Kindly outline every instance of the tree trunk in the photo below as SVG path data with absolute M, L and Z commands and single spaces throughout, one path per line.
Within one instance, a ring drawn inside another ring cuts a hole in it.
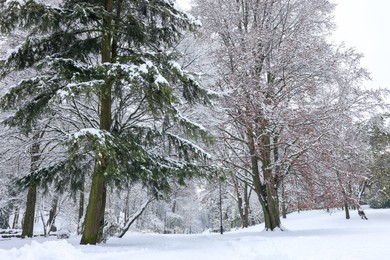
M 31 183 L 29 187 L 27 196 L 26 209 L 23 222 L 22 231 L 22 238 L 27 237 L 33 237 L 34 222 L 36 202 L 37 192 L 37 188 L 35 183 Z M 35 140 L 39 139 L 40 134 L 36 134 L 33 138 L 34 142 L 32 145 L 30 153 L 31 153 L 31 161 L 30 168 L 31 174 L 38 169 L 38 162 L 40 158 L 40 144 Z
M 129 207 L 130 195 L 130 191 L 131 190 L 127 189 L 126 194 L 125 204 L 124 213 L 124 219 L 127 220 L 129 216 Z
M 27 198 L 25 215 L 24 215 L 22 231 L 22 238 L 29 237 L 33 237 L 34 222 L 35 212 L 36 200 L 37 192 L 37 188 L 35 185 L 31 185 L 28 190 Z
M 0 211 L 0 228 L 3 229 L 8 229 L 10 228 L 9 224 L 10 216 L 10 212 L 12 209 L 5 207 L 3 211 Z
M 281 201 L 282 217 L 284 219 L 286 219 L 287 215 L 287 207 L 286 202 L 287 198 L 286 197 L 284 183 L 284 179 L 281 184 L 281 191 L 282 195 L 281 193 L 282 203 Z
M 263 183 L 260 178 L 259 161 L 256 155 L 255 145 L 253 137 L 249 133 L 248 135 L 249 139 L 248 146 L 251 156 L 252 171 L 252 175 L 254 187 L 263 211 L 265 224 L 265 229 L 273 231 L 276 228 L 280 228 L 281 226 L 279 207 L 279 203 L 277 191 L 277 185 L 275 180 L 269 167 L 271 165 L 270 140 L 269 136 L 263 134 L 260 141 L 262 149 L 261 167 L 264 180 L 263 179 Z
M 101 167 L 98 160 L 95 165 L 95 169 L 93 175 L 91 189 L 84 224 L 84 229 L 80 244 L 94 244 L 101 242 L 103 238 L 104 218 L 105 207 L 106 199 L 106 184 L 104 174 L 100 171 Z
M 81 185 L 83 185 L 80 191 L 79 205 L 78 216 L 78 223 L 77 232 L 78 234 L 82 234 L 83 226 L 82 220 L 84 215 L 84 201 L 85 197 L 84 192 L 84 184 Z
M 346 219 L 350 219 L 349 206 L 348 199 L 348 195 L 343 186 L 342 181 L 340 175 L 338 171 L 336 171 L 336 174 L 338 182 L 340 186 L 341 192 L 344 200 L 344 204 Z
M 270 230 L 272 231 L 276 228 L 280 228 L 281 226 L 279 207 L 279 202 L 277 196 L 277 190 L 271 185 L 267 185 L 267 196 L 265 199 L 266 203 L 266 207 L 264 208 L 263 209 L 265 221 L 265 226 L 266 230 Z
M 243 194 L 244 200 L 244 212 L 243 227 L 245 228 L 249 227 L 249 212 L 250 206 L 249 199 L 250 195 L 248 191 L 249 184 L 246 182 L 244 184 L 244 196 Z
M 239 213 L 241 221 L 241 227 L 244 228 L 246 227 L 244 221 L 245 223 L 245 217 L 243 207 L 243 201 L 242 197 L 239 196 L 237 199 L 237 204 L 239 211 Z
M 247 224 L 247 222 L 245 222 L 245 211 L 244 206 L 243 199 L 240 192 L 239 181 L 237 177 L 235 176 L 233 176 L 233 180 L 234 188 L 236 193 L 237 199 L 237 204 L 241 221 L 241 225 L 243 229 L 244 228 L 248 227 Z
M 15 210 L 13 223 L 12 225 L 12 229 L 16 229 L 18 228 L 19 216 L 20 212 L 20 208 L 18 206 Z
M 344 205 L 345 211 L 346 219 L 350 219 L 349 206 L 347 201 L 346 200 Z
M 132 217 L 128 219 L 126 219 L 126 222 L 123 228 L 123 229 L 118 237 L 121 238 L 124 236 L 131 226 L 145 210 L 149 203 L 154 200 L 153 196 L 152 198 L 150 198 L 142 204 L 138 211 L 134 213 Z M 166 224 L 164 224 L 164 230 L 165 232 L 165 228 Z M 166 219 L 166 217 L 164 218 Z M 166 222 L 166 220 L 164 221 Z
M 92 178 L 91 189 L 85 218 L 83 235 L 80 244 L 95 244 L 101 242 L 103 238 L 104 218 L 106 199 L 106 185 L 105 174 L 109 160 L 109 154 L 104 154 L 100 155 L 96 154 L 95 166 Z M 103 87 L 102 85 L 100 103 L 101 107 L 100 116 L 100 129 L 103 130 L 110 131 L 111 123 L 111 109 L 112 97 L 111 93 L 113 80 L 109 77 Z M 112 30 L 112 17 L 107 17 L 103 19 L 103 28 L 104 32 L 102 38 L 102 47 L 101 51 L 102 63 L 108 63 L 112 62 L 111 52 Z M 112 13 L 113 9 L 113 0 L 105 0 L 105 9 L 108 13 Z
M 57 217 L 57 210 L 59 197 L 58 194 L 56 194 L 53 199 L 50 211 L 49 212 L 49 217 L 47 223 L 47 234 L 50 234 L 50 232 L 55 231 L 56 231 L 55 224 L 54 226 L 56 215 Z

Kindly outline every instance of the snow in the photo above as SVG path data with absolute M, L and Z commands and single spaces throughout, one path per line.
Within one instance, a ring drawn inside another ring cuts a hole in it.
M 31 259 L 138 259 L 147 260 L 151 259 L 168 260 L 176 259 L 197 260 L 219 259 L 230 260 L 243 259 L 247 260 L 266 259 L 388 259 L 390 254 L 390 209 L 365 209 L 368 220 L 361 220 L 356 211 L 351 211 L 351 220 L 346 220 L 342 211 L 328 213 L 324 211 L 310 211 L 291 214 L 282 222 L 287 231 L 267 232 L 262 231 L 265 226 L 259 225 L 247 229 L 228 232 L 223 235 L 206 232 L 202 234 L 182 235 L 143 234 L 139 233 L 128 233 L 123 239 L 115 238 L 109 239 L 107 243 L 95 246 L 90 245 L 84 246 L 79 245 L 80 236 L 74 236 L 66 240 L 59 240 L 55 238 L 13 239 L 0 242 L 0 260 Z
M 83 136 L 87 136 L 88 134 L 92 136 L 96 137 L 100 144 L 104 145 L 106 142 L 106 136 L 110 134 L 109 133 L 105 131 L 100 129 L 90 128 L 84 128 L 86 129 L 82 129 L 75 133 L 69 136 L 72 138 L 77 139 Z
M 180 65 L 175 61 L 171 61 L 169 62 L 173 69 L 175 69 L 182 77 L 184 74 L 184 73 L 181 67 L 181 65 Z
M 86 129 L 82 129 L 78 132 L 74 133 L 74 138 L 78 138 L 87 134 L 90 134 L 95 136 L 99 139 L 100 139 L 104 138 L 104 134 L 103 134 L 102 130 L 93 128 L 84 128 Z
M 9 0 L 5 1 L 5 4 L 11 4 L 9 3 L 15 2 L 21 5 L 25 4 L 26 2 L 26 0 Z
M 154 83 L 158 85 L 163 84 L 169 85 L 168 81 L 160 74 L 158 74 L 155 76 L 155 80 Z
M 183 144 L 193 148 L 196 152 L 204 155 L 209 159 L 212 156 L 208 153 L 206 151 L 196 144 L 186 139 L 182 138 L 179 136 L 172 133 L 168 132 L 168 134 L 180 141 Z

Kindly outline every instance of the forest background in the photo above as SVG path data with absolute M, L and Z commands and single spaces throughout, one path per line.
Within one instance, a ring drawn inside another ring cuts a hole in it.
M 265 222 L 266 230 L 282 229 L 281 220 L 289 212 L 313 209 L 344 208 L 347 220 L 351 209 L 358 209 L 362 203 L 369 203 L 371 207 L 389 207 L 389 176 L 387 171 L 389 162 L 386 90 L 367 88 L 368 73 L 360 64 L 362 57 L 355 49 L 332 41 L 334 5 L 328 1 L 279 0 L 249 1 L 194 1 L 193 16 L 180 11 L 169 1 L 141 2 L 108 0 L 95 3 L 88 1 L 51 1 L 44 4 L 38 1 L 2 1 L 0 27 L 3 49 L 1 65 L 2 119 L 1 210 L 0 221 L 3 228 L 22 229 L 22 236 L 33 236 L 37 221 L 45 236 L 61 228 L 83 235 L 81 243 L 98 243 L 112 236 L 123 236 L 129 229 L 165 233 L 197 233 L 208 229 L 219 231 Z

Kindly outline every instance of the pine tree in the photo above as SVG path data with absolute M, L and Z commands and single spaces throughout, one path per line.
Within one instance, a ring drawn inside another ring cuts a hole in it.
M 378 114 L 380 115 L 373 116 L 367 124 L 362 127 L 365 135 L 368 137 L 371 148 L 371 156 L 372 160 L 370 166 L 371 177 L 366 179 L 364 183 L 361 186 L 361 193 L 364 193 L 365 188 L 369 188 L 368 196 L 366 199 L 371 208 L 390 208 L 390 195 L 388 191 L 390 187 L 390 180 L 388 172 L 390 164 L 390 154 L 388 148 L 390 144 L 390 137 L 389 126 L 385 124 L 389 117 L 389 114 Z M 361 197 L 364 194 L 360 194 Z
M 156 196 L 169 189 L 169 179 L 173 178 L 181 184 L 187 176 L 201 173 L 208 156 L 201 148 L 186 138 L 190 137 L 208 142 L 212 139 L 203 127 L 190 121 L 180 113 L 182 108 L 197 103 L 208 104 L 209 94 L 173 60 L 178 56 L 172 47 L 180 38 L 183 31 L 195 29 L 198 25 L 197 21 L 189 15 L 177 10 L 170 0 L 138 1 L 115 0 L 87 1 L 64 0 L 59 6 L 29 0 L 23 3 L 19 1 L 7 1 L 1 5 L 0 30 L 2 34 L 24 31 L 24 40 L 19 47 L 0 63 L 2 78 L 19 71 L 27 71 L 32 75 L 13 86 L 1 100 L 2 109 L 15 111 L 4 123 L 20 128 L 28 136 L 41 117 L 56 115 L 54 122 L 69 122 L 74 132 L 69 134 L 66 142 L 70 154 L 62 162 L 31 172 L 30 179 L 38 180 L 55 180 L 56 172 L 74 173 L 75 161 L 79 164 L 88 156 L 93 155 L 95 161 L 83 235 L 81 244 L 95 244 L 101 241 L 108 182 L 120 184 L 122 178 L 139 181 L 152 188 Z M 88 128 L 79 127 L 86 123 L 90 124 Z

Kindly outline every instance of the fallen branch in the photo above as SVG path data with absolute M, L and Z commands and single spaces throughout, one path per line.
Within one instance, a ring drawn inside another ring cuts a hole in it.
M 124 236 L 129 229 L 130 227 L 135 221 L 145 210 L 149 203 L 153 201 L 156 198 L 152 197 L 145 201 L 142 205 L 138 210 L 138 211 L 133 214 L 133 216 L 126 221 L 125 227 L 122 231 L 120 235 L 117 237 L 121 238 Z

